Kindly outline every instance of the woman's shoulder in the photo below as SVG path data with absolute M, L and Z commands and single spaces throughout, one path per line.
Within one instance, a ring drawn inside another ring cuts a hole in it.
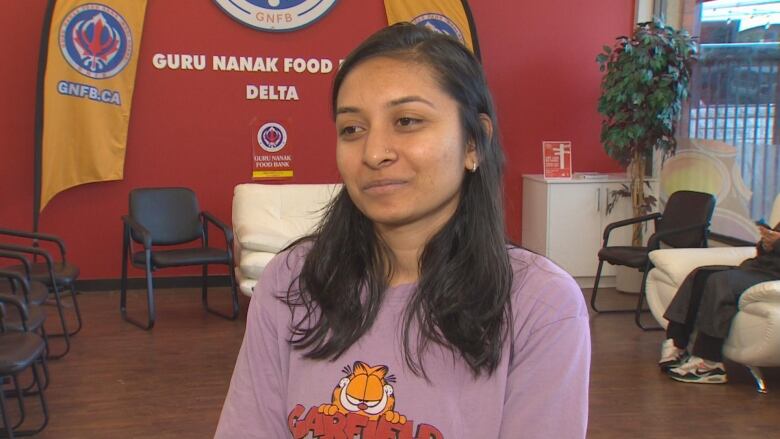
M 295 243 L 275 255 L 266 266 L 261 277 L 268 275 L 280 279 L 296 277 L 301 270 L 308 254 L 311 249 L 313 243 L 307 240 Z
M 510 247 L 508 253 L 513 272 L 512 300 L 513 312 L 516 316 L 524 314 L 526 319 L 532 314 L 543 316 L 543 320 L 553 321 L 574 317 L 588 317 L 588 312 L 582 291 L 571 275 L 546 257 L 519 247 Z
M 311 243 L 304 241 L 295 244 L 279 252 L 268 262 L 259 278 L 257 283 L 253 290 L 253 300 L 267 306 L 273 303 L 279 302 L 279 298 L 286 296 L 288 291 L 292 285 L 297 279 L 302 269 L 308 253 L 311 248 Z
M 522 277 L 537 277 L 541 276 L 548 280 L 555 279 L 569 281 L 574 281 L 571 275 L 549 259 L 543 256 L 521 247 L 515 246 L 509 246 L 507 251 L 513 271 L 517 277 L 518 273 Z

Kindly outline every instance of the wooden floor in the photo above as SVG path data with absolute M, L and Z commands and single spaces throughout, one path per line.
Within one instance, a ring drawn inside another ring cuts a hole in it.
M 120 320 L 118 312 L 118 296 L 116 292 L 80 294 L 79 298 L 85 322 L 84 330 L 74 338 L 72 351 L 63 359 L 50 362 L 51 384 L 46 393 L 51 415 L 49 426 L 36 437 L 61 439 L 140 438 L 209 438 L 213 435 L 242 337 L 245 317 L 233 323 L 206 313 L 200 308 L 199 289 L 158 290 L 157 298 L 158 316 L 157 326 L 150 332 L 142 331 Z M 631 316 L 624 314 L 592 316 L 593 350 L 589 438 L 772 438 L 780 434 L 780 369 L 766 370 L 770 394 L 758 395 L 748 370 L 727 362 L 730 383 L 726 385 L 694 385 L 674 382 L 660 373 L 655 365 L 662 332 L 643 332 L 634 326 Z M 605 304 L 633 301 L 635 297 L 604 289 Z M 139 295 L 131 305 L 141 305 Z M 217 289 L 216 293 L 224 296 L 226 289 Z

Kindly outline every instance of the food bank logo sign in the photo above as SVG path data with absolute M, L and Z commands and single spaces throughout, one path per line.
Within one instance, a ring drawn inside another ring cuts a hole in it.
M 132 54 L 132 36 L 128 25 L 124 18 L 115 11 L 107 6 L 100 4 L 86 4 L 76 8 L 67 15 L 60 26 L 59 43 L 62 54 L 70 66 L 85 76 L 95 79 L 102 79 L 114 76 L 120 72 L 127 66 Z
M 337 0 L 214 0 L 217 5 L 226 13 L 243 24 L 259 30 L 275 32 L 293 31 L 308 26 L 326 14 L 335 4 Z
M 274 153 L 284 148 L 287 142 L 287 133 L 284 127 L 277 123 L 271 122 L 263 125 L 259 130 L 257 136 L 258 143 L 263 150 Z

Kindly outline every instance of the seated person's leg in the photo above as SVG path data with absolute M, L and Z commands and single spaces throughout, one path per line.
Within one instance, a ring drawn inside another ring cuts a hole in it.
M 709 276 L 703 289 L 695 325 L 698 332 L 691 356 L 685 363 L 676 368 L 672 368 L 668 373 L 671 378 L 679 381 L 697 383 L 727 383 L 727 377 L 722 361 L 722 348 L 729 331 L 731 322 L 736 314 L 739 298 L 746 289 L 758 283 L 772 279 L 771 275 L 736 268 L 715 273 Z
M 689 356 L 687 349 L 690 337 L 695 327 L 699 306 L 706 282 L 710 275 L 734 267 L 724 266 L 704 266 L 693 270 L 682 283 L 672 301 L 668 307 L 664 317 L 669 321 L 666 332 L 667 339 L 662 343 L 661 356 L 659 365 L 663 371 L 678 367 L 686 362 Z
M 744 291 L 752 286 L 762 282 L 775 279 L 770 274 L 736 268 L 714 274 L 709 277 L 706 283 L 696 319 L 696 327 L 699 332 L 711 337 L 723 340 L 728 336 L 731 323 L 738 309 L 739 298 Z

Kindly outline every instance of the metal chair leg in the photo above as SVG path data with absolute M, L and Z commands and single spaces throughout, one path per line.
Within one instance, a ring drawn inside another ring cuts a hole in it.
M 590 301 L 591 307 L 595 312 L 602 312 L 596 308 L 596 299 L 598 291 L 598 286 L 599 284 L 604 261 L 599 258 L 599 262 L 593 287 Z
M 239 314 L 239 305 L 236 284 L 233 273 L 232 264 L 229 267 L 229 275 L 231 291 L 231 313 L 227 314 L 212 308 L 208 305 L 207 280 L 205 276 L 203 281 L 202 300 L 204 308 L 209 312 L 216 315 L 229 320 L 235 320 Z M 204 276 L 207 270 L 204 267 Z
M 763 375 L 761 371 L 758 367 L 752 366 L 747 366 L 751 373 L 756 383 L 757 387 L 757 392 L 763 394 L 768 393 L 765 383 Z
M 202 284 L 201 283 L 202 302 L 203 306 L 209 311 L 208 300 L 208 287 L 207 283 L 208 279 L 208 264 L 203 264 L 202 267 L 202 280 L 201 278 Z
M 128 259 L 128 235 L 127 226 L 125 226 L 125 232 L 123 237 L 122 260 L 122 264 L 120 284 L 120 312 L 123 318 L 126 316 L 127 300 Z
M 12 375 L 12 381 L 14 386 L 14 390 L 9 393 L 12 393 L 17 400 L 17 403 L 19 410 L 20 417 L 16 424 L 11 428 L 15 430 L 23 424 L 26 417 L 26 413 L 24 407 L 23 393 L 20 388 L 17 375 Z
M 47 341 L 51 338 L 62 337 L 65 343 L 65 349 L 62 353 L 54 355 L 47 346 L 47 357 L 50 359 L 58 359 L 63 357 L 70 351 L 70 332 L 68 331 L 67 324 L 63 309 L 64 308 L 58 286 L 53 283 L 52 289 L 54 293 L 56 306 L 62 329 L 62 333 L 48 334 Z
M 634 312 L 634 308 L 622 309 L 610 309 L 608 310 L 600 309 L 596 306 L 596 302 L 598 291 L 598 286 L 599 284 L 604 262 L 605 261 L 599 258 L 599 263 L 594 281 L 594 286 L 592 291 L 590 304 L 593 310 L 598 313 L 621 313 Z
M 43 371 L 43 384 L 36 382 L 34 375 L 32 381 L 32 382 L 21 391 L 24 396 L 30 396 L 35 395 L 44 390 L 47 389 L 50 381 L 50 377 L 47 365 L 45 355 L 41 360 L 41 364 Z M 13 397 L 17 396 L 16 391 L 12 392 L 6 392 L 6 396 Z
M 646 282 L 649 270 L 650 269 L 646 269 L 643 275 L 642 281 L 635 311 L 635 322 L 638 327 L 644 331 L 652 331 L 663 330 L 664 328 L 660 326 L 643 326 L 641 319 L 641 313 L 647 310 L 643 310 L 644 301 L 646 293 Z
M 147 330 L 152 329 L 155 323 L 155 311 L 152 273 L 149 250 L 146 251 L 146 278 L 147 300 L 147 309 L 148 315 L 147 322 L 143 323 L 129 316 L 127 312 L 126 300 L 127 280 L 127 256 L 125 251 L 123 257 L 123 275 L 120 287 L 120 312 L 123 319 L 128 322 L 142 329 Z
M 41 432 L 48 424 L 49 419 L 47 403 L 43 391 L 38 390 L 38 393 L 43 415 L 43 421 L 38 427 L 28 430 L 17 430 L 12 433 L 17 437 L 32 436 Z M 40 390 L 40 377 L 35 362 L 31 366 L 35 382 L 38 384 Z
M 75 285 L 71 283 L 67 286 L 70 291 L 72 304 L 75 313 L 76 319 L 76 329 L 68 332 L 68 336 L 74 336 L 79 333 L 82 328 L 83 323 L 77 298 L 76 297 L 77 293 L 75 289 Z M 56 334 L 51 334 L 52 337 L 59 337 L 63 335 L 58 333 Z M 60 290 L 67 285 L 62 285 L 58 284 L 57 287 Z M 54 291 L 54 287 L 51 287 L 50 291 Z M 62 307 L 66 304 L 62 303 Z
M 70 336 L 74 336 L 79 333 L 83 326 L 82 319 L 78 302 L 77 297 L 77 293 L 75 289 L 75 285 L 72 282 L 69 286 L 71 293 L 71 298 L 73 305 L 74 311 L 76 315 L 77 324 L 77 328 L 73 331 L 69 333 Z
M 10 424 L 8 413 L 6 409 L 6 399 L 4 393 L 6 392 L 0 392 L 0 415 L 2 415 L 2 419 L 4 428 L 6 432 L 7 437 L 12 439 L 14 438 L 13 429 Z
M 48 388 L 49 382 L 49 375 L 47 366 L 45 360 L 49 355 L 47 334 L 46 333 L 44 325 L 40 326 L 41 336 L 44 341 L 44 355 L 43 359 L 42 364 L 44 371 L 44 381 L 42 387 L 44 390 Z M 23 389 L 23 394 L 27 396 L 28 395 L 34 395 L 37 391 L 35 390 L 36 384 L 34 380 L 31 383 Z M 10 394 L 7 396 L 15 396 L 15 394 Z

